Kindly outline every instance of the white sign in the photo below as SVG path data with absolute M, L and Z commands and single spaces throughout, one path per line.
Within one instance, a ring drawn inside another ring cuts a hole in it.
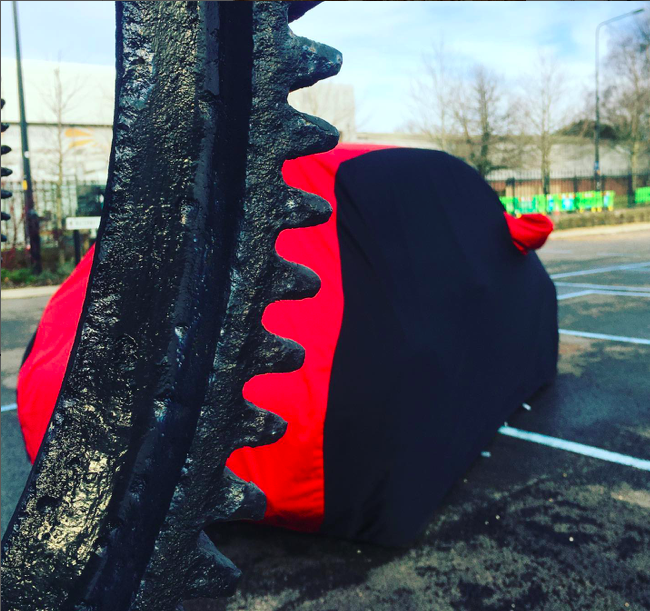
M 87 216 L 85 217 L 66 217 L 66 230 L 89 230 L 98 229 L 100 224 L 101 216 Z

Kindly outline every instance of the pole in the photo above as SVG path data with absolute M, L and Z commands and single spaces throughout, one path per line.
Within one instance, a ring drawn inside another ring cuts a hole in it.
M 75 265 L 78 265 L 81 259 L 81 241 L 80 234 L 79 230 L 73 230 L 74 251 L 75 261 Z
M 34 272 L 39 275 L 42 271 L 41 248 L 39 226 L 39 219 L 34 207 L 34 203 L 31 174 L 25 106 L 20 45 L 17 2 L 13 0 L 12 2 L 16 52 L 20 122 L 23 171 L 23 190 L 26 226 L 29 240 L 31 261 Z
M 602 186 L 599 153 L 600 127 L 599 92 L 599 35 L 601 27 L 610 23 L 645 11 L 644 7 L 612 18 L 599 23 L 596 28 L 595 45 L 595 115 L 594 138 L 595 151 L 594 164 L 594 183 L 595 191 L 602 191 Z
M 595 146 L 594 169 L 594 190 L 599 192 L 601 187 L 600 182 L 599 144 L 600 134 L 599 90 L 599 35 L 600 29 L 603 23 L 599 23 L 596 29 L 595 60 L 595 115 L 594 138 Z

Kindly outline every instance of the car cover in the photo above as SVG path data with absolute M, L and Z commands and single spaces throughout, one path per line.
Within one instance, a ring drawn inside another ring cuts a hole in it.
M 288 423 L 286 435 L 273 445 L 236 450 L 227 463 L 238 476 L 255 482 L 266 494 L 268 502 L 264 523 L 390 545 L 406 544 L 418 535 L 449 488 L 479 454 L 511 412 L 555 376 L 558 340 L 555 287 L 534 252 L 549 235 L 553 224 L 540 214 L 516 218 L 506 215 L 496 194 L 474 169 L 453 156 L 437 151 L 340 144 L 335 150 L 287 162 L 283 172 L 289 185 L 321 195 L 333 205 L 331 220 L 319 226 L 282 231 L 276 243 L 279 255 L 312 268 L 321 277 L 322 287 L 313 299 L 273 302 L 264 312 L 263 323 L 268 330 L 303 344 L 307 356 L 297 372 L 259 375 L 243 388 L 246 399 L 283 417 Z M 93 252 L 89 252 L 47 305 L 18 377 L 18 413 L 29 456 L 34 460 L 60 389 L 83 304 Z

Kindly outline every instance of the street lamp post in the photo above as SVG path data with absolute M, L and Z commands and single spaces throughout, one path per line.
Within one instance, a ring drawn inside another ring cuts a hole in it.
M 39 275 L 42 270 L 40 234 L 38 214 L 34 208 L 34 204 L 30 164 L 25 105 L 19 32 L 17 2 L 12 2 L 16 52 L 16 58 L 18 82 L 19 111 L 20 117 L 23 176 L 23 191 L 26 228 L 30 245 L 30 253 L 33 270 Z
M 599 152 L 600 128 L 599 95 L 599 38 L 600 28 L 613 22 L 644 11 L 644 7 L 612 18 L 599 23 L 596 28 L 595 47 L 595 116 L 594 139 L 595 148 L 594 173 L 595 191 L 601 191 L 601 178 Z

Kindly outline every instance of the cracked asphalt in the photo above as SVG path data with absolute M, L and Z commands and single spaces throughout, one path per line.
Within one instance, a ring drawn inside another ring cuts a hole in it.
M 422 537 L 408 549 L 389 549 L 241 523 L 213 527 L 210 533 L 221 550 L 241 568 L 244 574 L 238 593 L 228 600 L 185 602 L 186 611 L 256 610 L 261 611 L 429 610 L 480 611 L 545 610 L 552 611 L 638 611 L 650 609 L 650 472 L 498 435 L 487 449 L 492 457 L 479 459 L 445 498 Z M 560 360 L 556 382 L 529 399 L 532 411 L 520 410 L 509 419 L 510 426 L 643 459 L 650 459 L 650 344 L 560 335 Z M 539 253 L 550 274 L 564 274 L 558 283 L 560 328 L 621 338 L 650 340 L 650 295 L 643 295 L 650 290 L 650 231 L 551 240 Z M 2 301 L 2 405 L 15 403 L 15 380 L 23 350 L 48 298 Z M 2 413 L 2 525 L 3 531 L 29 471 L 14 410 Z M 633 268 L 576 274 L 596 269 L 617 267 L 640 263 Z

